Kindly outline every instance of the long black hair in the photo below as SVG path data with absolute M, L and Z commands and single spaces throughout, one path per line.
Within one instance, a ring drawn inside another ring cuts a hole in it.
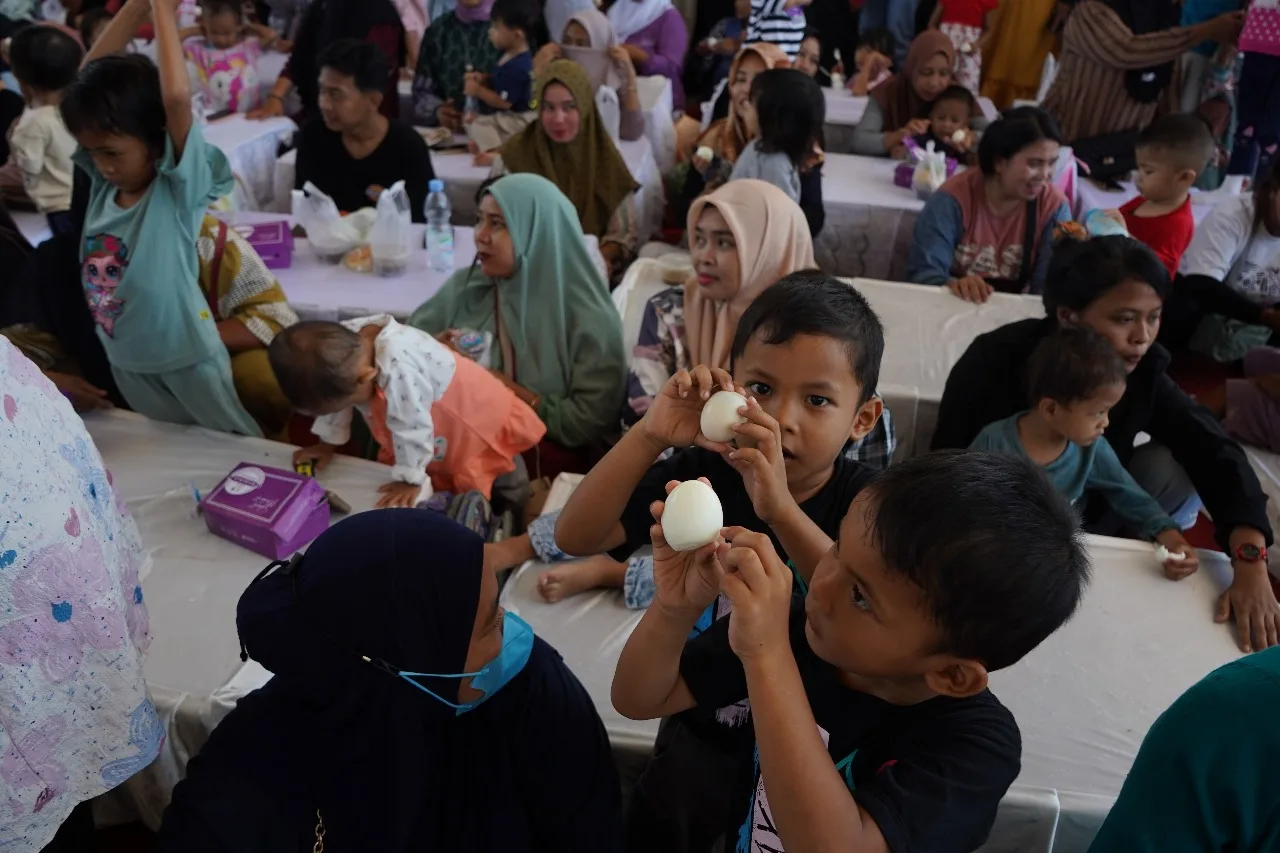
M 759 148 L 762 153 L 784 153 L 799 170 L 805 166 L 806 159 L 812 155 L 815 145 L 821 145 L 825 112 L 825 99 L 819 86 L 814 79 L 796 69 L 771 69 L 758 74 L 751 83 L 750 98 L 755 107 L 759 123 Z

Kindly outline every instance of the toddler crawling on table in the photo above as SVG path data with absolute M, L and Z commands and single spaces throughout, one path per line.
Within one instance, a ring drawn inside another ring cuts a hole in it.
M 311 460 L 319 471 L 331 461 L 338 447 L 350 441 L 351 409 L 359 409 L 379 446 L 378 461 L 392 466 L 392 482 L 381 487 L 377 507 L 413 506 L 431 497 L 434 488 L 459 493 L 476 490 L 489 499 L 494 479 L 515 469 L 514 457 L 537 444 L 545 434 L 545 424 L 501 380 L 475 362 L 422 331 L 398 323 L 387 314 L 342 322 L 308 321 L 291 326 L 276 336 L 269 349 L 269 360 L 284 393 L 300 413 L 317 417 L 312 430 L 322 441 L 295 453 L 294 462 Z

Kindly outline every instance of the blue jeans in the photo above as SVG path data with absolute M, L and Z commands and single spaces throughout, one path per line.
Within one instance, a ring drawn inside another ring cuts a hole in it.
M 887 28 L 894 39 L 894 62 L 899 68 L 905 60 L 907 51 L 916 34 L 916 11 L 919 0 L 867 0 L 862 9 L 859 20 L 859 32 L 865 32 L 870 29 Z

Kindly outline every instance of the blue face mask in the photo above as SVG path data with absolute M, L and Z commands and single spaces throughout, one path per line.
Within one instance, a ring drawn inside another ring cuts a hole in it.
M 455 709 L 458 716 L 473 709 L 494 695 L 525 667 L 531 654 L 534 632 L 527 622 L 509 611 L 504 613 L 502 647 L 499 655 L 477 672 L 443 674 L 397 671 L 396 675 L 445 705 Z M 472 678 L 471 687 L 484 692 L 480 698 L 471 702 L 460 704 L 444 698 L 419 682 L 418 678 Z

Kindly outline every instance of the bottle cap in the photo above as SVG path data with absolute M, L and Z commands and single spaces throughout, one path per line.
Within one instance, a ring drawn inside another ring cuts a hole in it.
M 442 192 L 444 189 L 444 185 L 442 179 L 430 179 L 428 186 L 429 192 Z

